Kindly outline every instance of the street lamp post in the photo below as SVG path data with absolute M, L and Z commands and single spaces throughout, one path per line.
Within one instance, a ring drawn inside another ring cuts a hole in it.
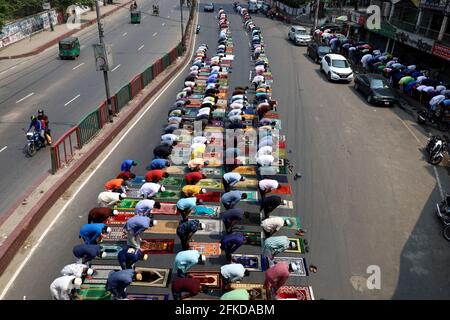
M 316 30 L 318 23 L 318 16 L 319 10 L 320 0 L 317 0 L 316 2 L 315 15 L 314 22 L 313 31 Z
M 113 122 L 113 114 L 111 100 L 109 84 L 108 73 L 105 69 L 103 72 L 104 78 L 105 88 L 107 100 L 109 119 L 110 122 Z M 99 40 L 100 44 L 104 44 L 103 40 L 104 36 L 103 27 L 100 18 L 100 11 L 99 2 L 100 1 L 96 0 L 96 13 L 97 21 L 99 36 Z

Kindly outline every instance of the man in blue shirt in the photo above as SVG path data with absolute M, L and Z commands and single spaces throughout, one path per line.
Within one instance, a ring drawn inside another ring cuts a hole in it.
M 99 245 L 93 245 L 82 244 L 74 246 L 73 251 L 74 256 L 78 259 L 77 262 L 82 264 L 86 264 L 92 260 L 97 257 L 104 258 L 107 256 L 106 252 L 103 252 L 101 246 Z
M 111 232 L 111 228 L 109 228 L 106 224 L 98 223 L 93 223 L 91 224 L 86 224 L 84 225 L 80 228 L 79 237 L 80 238 L 88 245 L 96 244 L 101 241 L 101 239 L 102 235 L 107 234 Z
M 151 161 L 151 163 L 145 168 L 148 170 L 163 169 L 170 166 L 170 162 L 168 160 L 162 159 L 155 159 Z
M 151 212 L 153 208 L 160 209 L 161 207 L 161 203 L 150 199 L 143 199 L 138 202 L 135 207 L 135 213 L 136 215 L 147 216 L 151 215 Z
M 124 230 L 127 234 L 127 245 L 132 248 L 139 249 L 142 241 L 141 234 L 145 232 L 145 230 L 157 224 L 158 222 L 146 216 L 135 216 L 129 219 L 128 219 L 124 226 Z
M 198 230 L 202 230 L 205 228 L 205 224 L 199 222 L 201 221 L 198 220 L 190 220 L 186 221 L 181 221 L 178 227 L 177 228 L 177 234 L 179 237 L 181 242 L 182 248 L 182 250 L 188 250 L 189 248 L 189 243 L 192 237 Z
M 237 203 L 242 199 L 246 199 L 247 198 L 247 194 L 237 190 L 234 191 L 227 192 L 223 194 L 222 193 L 221 201 L 224 206 L 227 210 L 234 208 Z
M 134 269 L 134 265 L 137 261 L 141 260 L 145 261 L 148 259 L 148 255 L 143 253 L 140 249 L 137 249 L 129 247 L 130 248 L 122 249 L 118 254 L 118 260 L 122 270 L 129 269 Z
M 185 250 L 178 253 L 175 258 L 173 269 L 177 271 L 177 275 L 180 277 L 185 277 L 187 274 L 188 270 L 192 268 L 195 264 L 203 263 L 207 260 L 205 256 L 200 254 L 197 250 Z
M 182 219 L 182 221 L 186 221 L 188 216 L 191 212 L 196 206 L 202 204 L 202 200 L 198 199 L 195 197 L 191 197 L 187 198 L 183 198 L 179 200 L 178 201 L 176 205 L 177 209 L 177 213 L 181 215 Z
M 133 166 L 137 166 L 138 163 L 136 161 L 132 160 L 124 160 L 121 165 L 121 172 L 130 172 L 132 167 Z
M 225 192 L 229 192 L 233 186 L 234 186 L 241 181 L 245 181 L 245 177 L 241 176 L 239 173 L 235 172 L 229 172 L 225 174 L 224 175 L 222 181 L 223 183 Z
M 125 269 L 127 270 L 114 271 L 109 274 L 106 284 L 106 290 L 112 293 L 113 298 L 118 300 L 122 300 L 127 298 L 127 294 L 125 290 L 136 278 L 134 270 L 130 269 Z
M 27 131 L 28 132 L 32 129 L 30 128 L 34 128 L 35 131 L 39 133 L 39 138 L 41 142 L 43 147 L 47 146 L 46 145 L 45 135 L 45 131 L 42 123 L 35 115 L 31 116 L 31 121 L 29 127 Z
M 244 210 L 237 208 L 233 208 L 235 209 L 230 209 L 226 211 L 221 214 L 221 217 L 224 224 L 225 228 L 227 234 L 231 234 L 233 226 L 235 225 L 242 220 L 245 215 L 246 218 L 250 217 L 248 212 L 244 212 Z
M 241 246 L 246 242 L 246 239 L 244 235 L 240 234 L 227 234 L 222 238 L 221 243 L 221 249 L 225 251 L 226 258 L 227 262 L 231 262 L 232 254 L 233 253 Z

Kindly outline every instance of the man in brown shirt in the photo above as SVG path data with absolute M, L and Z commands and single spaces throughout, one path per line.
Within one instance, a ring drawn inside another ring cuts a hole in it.
M 88 216 L 88 223 L 103 223 L 110 217 L 118 214 L 118 211 L 107 207 L 97 207 L 92 209 L 91 209 Z

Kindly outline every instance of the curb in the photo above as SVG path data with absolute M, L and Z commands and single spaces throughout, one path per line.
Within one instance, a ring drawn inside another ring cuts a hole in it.
M 0 56 L 0 60 L 15 59 L 26 57 L 38 54 L 57 43 L 61 40 L 82 30 L 96 23 L 96 19 L 92 19 L 82 25 L 79 29 L 75 29 L 68 32 L 42 45 L 36 49 L 32 51 L 25 53 L 17 55 L 9 56 Z M 102 14 L 100 18 L 103 18 L 112 14 L 126 6 L 133 1 L 131 0 L 117 7 L 107 13 Z
M 182 60 L 178 64 L 174 64 L 172 70 L 144 96 L 139 98 L 138 102 L 133 108 L 129 110 L 125 116 L 115 123 L 113 128 L 105 136 L 101 141 L 90 150 L 77 162 L 68 171 L 58 182 L 45 192 L 44 196 L 39 201 L 30 211 L 25 218 L 21 220 L 18 226 L 8 237 L 0 247 L 0 276 L 4 272 L 15 255 L 20 249 L 23 243 L 47 212 L 68 188 L 79 176 L 82 172 L 86 170 L 89 166 L 97 157 L 112 141 L 158 91 L 171 80 L 174 75 L 179 71 L 179 67 L 184 65 L 190 60 L 190 54 L 194 47 L 192 39 L 194 23 L 191 23 L 190 28 L 187 33 L 188 35 L 189 45 Z

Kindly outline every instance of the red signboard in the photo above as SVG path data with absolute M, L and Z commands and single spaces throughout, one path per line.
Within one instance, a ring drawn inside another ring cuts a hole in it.
M 438 44 L 434 44 L 432 51 L 432 54 L 440 57 L 447 60 L 448 61 L 450 61 L 450 47 L 448 47 L 444 45 Z

